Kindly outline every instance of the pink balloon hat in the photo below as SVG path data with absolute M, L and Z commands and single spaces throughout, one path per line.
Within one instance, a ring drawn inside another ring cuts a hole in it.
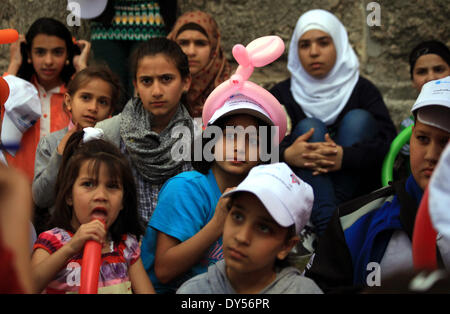
M 202 117 L 203 125 L 207 126 L 211 118 L 216 111 L 223 106 L 226 101 L 237 94 L 241 94 L 251 99 L 259 105 L 268 114 L 274 125 L 278 127 L 278 136 L 274 139 L 277 145 L 282 141 L 286 132 L 287 122 L 285 113 L 281 105 L 275 97 L 265 89 L 252 82 L 248 81 L 255 67 L 262 67 L 278 59 L 282 54 L 285 48 L 284 43 L 280 37 L 276 36 L 265 36 L 254 40 L 245 47 L 239 43 L 232 48 L 232 53 L 239 65 L 235 73 L 229 79 L 218 86 L 214 89 L 206 100 L 203 108 Z

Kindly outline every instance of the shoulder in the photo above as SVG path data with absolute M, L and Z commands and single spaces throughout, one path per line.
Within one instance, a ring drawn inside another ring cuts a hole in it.
M 387 186 L 347 202 L 339 206 L 338 211 L 339 221 L 343 230 L 344 231 L 349 228 L 357 221 L 364 217 L 368 214 L 373 212 L 379 209 L 384 205 L 390 202 L 394 199 L 395 193 L 395 189 L 391 186 Z
M 42 138 L 39 142 L 39 146 L 45 145 L 52 146 L 56 145 L 61 141 L 64 136 L 68 131 L 68 129 L 67 127 L 58 131 L 53 132 L 43 137 Z
M 34 245 L 34 249 L 41 248 L 47 251 L 51 254 L 55 252 L 69 241 L 72 237 L 70 233 L 63 229 L 59 228 L 54 228 L 44 232 L 42 232 L 39 236 Z
M 105 134 L 106 139 L 115 144 L 118 146 L 120 145 L 120 129 L 121 115 L 119 112 L 119 114 L 105 120 L 99 122 L 94 126 L 103 130 Z
M 163 189 L 179 189 L 194 190 L 198 189 L 207 188 L 204 184 L 208 181 L 207 176 L 197 171 L 193 170 L 194 171 L 187 171 L 180 173 L 173 177 L 168 180 L 164 185 Z
M 373 82 L 366 78 L 362 76 L 359 76 L 359 78 L 355 86 L 354 91 L 358 92 L 359 91 L 362 93 L 373 92 L 379 94 L 380 92 L 376 85 Z
M 292 79 L 288 78 L 287 79 L 276 84 L 270 89 L 270 92 L 275 95 L 276 94 L 281 94 L 287 92 L 291 93 L 290 92 L 291 80 Z
M 209 283 L 208 272 L 205 273 L 201 274 L 200 274 L 184 282 L 176 292 L 176 294 L 212 294 L 213 292 Z

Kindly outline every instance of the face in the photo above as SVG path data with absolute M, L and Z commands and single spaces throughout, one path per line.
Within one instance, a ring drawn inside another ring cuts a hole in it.
M 202 33 L 196 30 L 186 30 L 180 33 L 176 39 L 176 41 L 180 46 L 185 54 L 188 56 L 189 66 L 190 71 L 192 76 L 198 73 L 209 63 L 211 51 L 211 46 L 208 38 Z
M 226 124 L 232 128 L 225 127 L 223 131 L 223 137 L 219 139 L 215 146 L 214 151 L 215 164 L 224 172 L 235 175 L 245 175 L 254 167 L 259 164 L 258 152 L 259 148 L 258 135 L 257 131 L 259 127 L 257 119 L 249 115 L 236 115 L 230 117 Z
M 46 90 L 51 89 L 61 84 L 60 74 L 65 65 L 68 56 L 66 44 L 64 40 L 56 36 L 52 36 L 44 34 L 38 34 L 33 40 L 31 50 L 31 60 L 39 82 Z
M 109 83 L 99 78 L 92 78 L 83 86 L 78 89 L 72 97 L 67 92 L 65 95 L 65 102 L 68 109 L 72 115 L 72 120 L 74 124 L 77 123 L 82 127 L 94 127 L 96 123 L 105 119 L 112 113 L 112 88 Z
M 223 240 L 223 250 L 227 268 L 227 274 L 233 273 L 246 274 L 264 274 L 274 271 L 274 264 L 276 259 L 284 259 L 299 239 L 296 237 L 286 240 L 288 229 L 277 224 L 256 196 L 250 193 L 243 192 L 238 194 L 235 198 L 224 225 Z
M 191 81 L 190 77 L 183 79 L 174 62 L 163 54 L 158 54 L 154 56 L 146 56 L 138 62 L 138 67 L 136 75 L 136 81 L 134 81 L 135 88 L 142 101 L 144 108 L 160 120 L 164 120 L 168 123 L 177 110 L 183 92 L 187 92 Z
M 98 178 L 88 170 L 94 161 L 88 160 L 82 163 L 78 176 L 73 185 L 71 195 L 66 201 L 69 206 L 73 206 L 72 220 L 71 225 L 76 231 L 80 225 L 90 222 L 95 215 L 101 215 L 105 217 L 106 226 L 108 227 L 113 224 L 123 207 L 123 187 L 122 182 L 117 182 L 110 177 L 107 167 L 103 163 L 100 165 Z
M 413 78 L 412 83 L 414 88 L 419 92 L 424 84 L 432 80 L 436 80 L 450 75 L 450 67 L 439 55 L 435 54 L 427 54 L 419 57 L 416 62 L 414 66 L 413 73 Z
M 315 78 L 318 79 L 324 78 L 332 69 L 336 61 L 336 49 L 331 36 L 325 32 L 318 30 L 310 30 L 303 34 L 298 43 L 298 52 L 300 61 L 306 72 Z
M 428 184 L 428 183 L 441 154 L 447 143 L 450 137 L 450 134 L 438 128 L 426 125 L 418 121 L 415 123 L 410 141 L 410 159 L 411 171 L 417 183 L 424 191 Z

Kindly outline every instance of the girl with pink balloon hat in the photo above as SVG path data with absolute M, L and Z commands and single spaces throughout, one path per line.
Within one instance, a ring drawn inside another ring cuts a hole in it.
M 255 67 L 262 67 L 274 61 L 284 52 L 284 42 L 278 36 L 268 36 L 254 40 L 246 46 L 236 45 L 233 49 L 233 55 L 239 64 L 235 74 L 216 88 L 206 100 L 202 115 L 203 123 L 206 128 L 202 134 L 202 159 L 193 161 L 194 171 L 185 172 L 169 179 L 160 191 L 157 206 L 149 223 L 142 244 L 142 256 L 145 268 L 157 292 L 162 293 L 174 293 L 181 284 L 188 279 L 207 270 L 208 265 L 214 264 L 223 258 L 222 247 L 222 231 L 227 212 L 227 198 L 221 198 L 222 194 L 236 186 L 244 179 L 251 169 L 262 162 L 258 155 L 253 160 L 250 153 L 251 149 L 259 150 L 264 143 L 273 148 L 283 139 L 286 128 L 286 117 L 280 104 L 268 91 L 248 80 Z M 205 136 L 212 129 L 220 131 L 213 145 L 209 145 L 211 140 Z M 237 131 L 240 127 L 253 131 L 240 138 L 239 132 L 230 135 L 230 128 Z M 261 131 L 263 127 L 275 130 L 265 137 Z M 211 157 L 204 153 L 208 144 L 211 149 Z M 227 147 L 231 148 L 229 155 Z

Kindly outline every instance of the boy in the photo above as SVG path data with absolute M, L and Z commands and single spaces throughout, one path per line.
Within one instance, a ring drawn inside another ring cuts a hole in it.
M 424 85 L 420 94 L 411 110 L 415 118 L 415 123 L 410 141 L 410 153 L 411 175 L 406 181 L 396 182 L 392 186 L 378 190 L 368 195 L 354 200 L 339 207 L 324 235 L 319 240 L 318 248 L 306 272 L 306 276 L 312 278 L 326 292 L 335 291 L 355 291 L 367 285 L 381 285 L 384 279 L 401 271 L 408 271 L 413 269 L 411 241 L 418 206 L 442 152 L 450 137 L 450 76 L 440 80 L 431 81 Z M 448 245 L 442 238 L 437 241 L 438 252 L 443 253 L 448 251 Z M 438 260 L 449 258 L 439 253 Z
M 311 186 L 299 179 L 285 163 L 274 164 L 257 166 L 251 170 L 246 178 L 233 190 L 223 195 L 232 197 L 228 204 L 229 212 L 225 221 L 223 236 L 223 247 L 224 259 L 209 267 L 208 272 L 197 276 L 184 283 L 176 293 L 220 294 L 243 293 L 247 294 L 260 293 L 323 293 L 312 280 L 302 277 L 299 270 L 293 267 L 278 267 L 299 240 L 298 235 L 310 217 L 313 200 L 313 192 Z

